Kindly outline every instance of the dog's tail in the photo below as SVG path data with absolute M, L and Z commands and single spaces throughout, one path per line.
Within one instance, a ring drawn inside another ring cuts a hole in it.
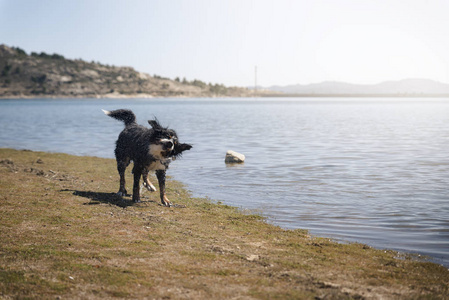
M 110 111 L 104 110 L 102 110 L 105 114 L 111 117 L 124 122 L 126 127 L 127 126 L 133 124 L 136 122 L 136 117 L 132 111 L 130 110 L 124 109 L 121 109 L 117 110 Z

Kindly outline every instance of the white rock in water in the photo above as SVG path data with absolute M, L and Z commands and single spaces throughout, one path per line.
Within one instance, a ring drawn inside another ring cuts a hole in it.
M 225 161 L 225 163 L 243 163 L 245 159 L 245 157 L 244 155 L 234 151 L 230 150 L 228 150 L 226 154 Z

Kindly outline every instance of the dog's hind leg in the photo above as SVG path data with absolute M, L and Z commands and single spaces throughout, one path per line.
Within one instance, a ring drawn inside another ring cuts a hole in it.
M 167 197 L 165 191 L 165 190 L 166 170 L 158 170 L 157 169 L 156 174 L 159 184 L 160 194 L 161 202 L 163 205 L 168 207 L 172 206 L 172 204 Z
M 142 168 L 138 166 L 139 164 L 135 162 L 134 163 L 133 173 L 134 177 L 133 190 L 132 200 L 137 203 L 138 202 L 140 202 L 140 179 L 142 175 Z
M 146 168 L 145 168 L 142 173 L 143 185 L 148 191 L 152 192 L 156 191 L 156 189 L 154 185 L 149 181 L 148 176 L 149 170 Z
M 129 158 L 125 158 L 127 159 L 117 159 L 117 166 L 118 172 L 120 176 L 120 185 L 119 190 L 117 194 L 120 196 L 125 196 L 127 195 L 127 191 L 125 186 L 126 182 L 125 177 L 125 171 L 130 162 Z

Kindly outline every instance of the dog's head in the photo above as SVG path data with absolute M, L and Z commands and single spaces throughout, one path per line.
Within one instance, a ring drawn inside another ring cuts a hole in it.
M 193 147 L 191 145 L 179 142 L 176 132 L 174 130 L 162 127 L 156 118 L 156 120 L 147 120 L 153 129 L 153 140 L 152 142 L 154 146 L 153 149 L 161 154 L 154 156 L 171 157 L 177 157 L 181 156 L 183 151 L 189 150 Z

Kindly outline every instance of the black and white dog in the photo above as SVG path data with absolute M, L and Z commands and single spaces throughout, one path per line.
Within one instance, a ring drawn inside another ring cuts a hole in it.
M 115 155 L 117 163 L 117 167 L 120 177 L 120 187 L 118 193 L 121 196 L 128 194 L 125 187 L 125 170 L 132 160 L 134 164 L 132 172 L 134 177 L 133 192 L 132 198 L 134 202 L 140 202 L 140 177 L 142 176 L 144 186 L 150 191 L 156 191 L 154 185 L 149 181 L 148 176 L 149 171 L 155 170 L 159 184 L 161 203 L 166 206 L 172 205 L 166 196 L 165 189 L 165 184 L 166 170 L 168 169 L 170 162 L 181 155 L 183 151 L 191 149 L 192 145 L 179 143 L 177 135 L 174 130 L 162 127 L 157 120 L 149 120 L 152 129 L 147 128 L 136 123 L 136 117 L 131 110 L 119 109 L 120 110 L 109 111 L 103 110 L 104 113 L 109 116 L 125 123 L 125 128 L 120 134 L 116 143 Z

